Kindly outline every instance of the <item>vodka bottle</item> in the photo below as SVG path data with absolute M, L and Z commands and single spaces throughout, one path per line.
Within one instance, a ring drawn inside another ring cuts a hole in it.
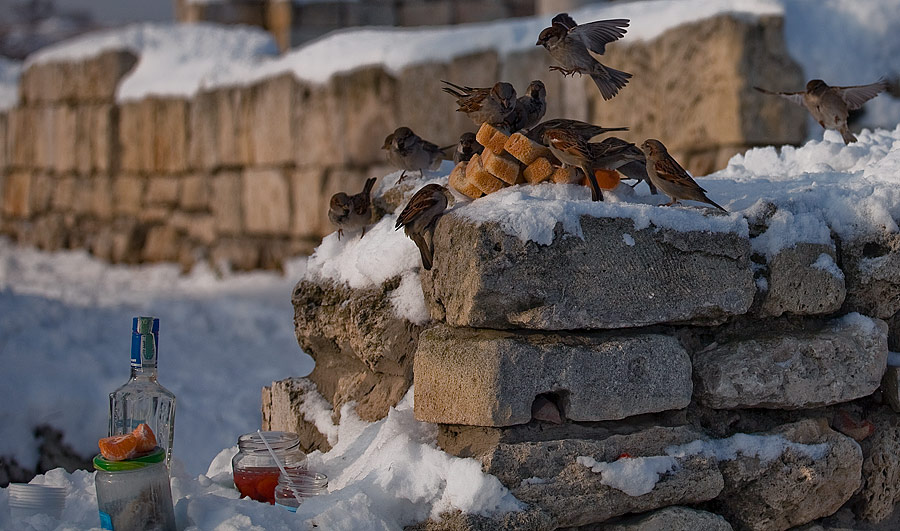
M 131 355 L 131 365 L 130 380 L 109 395 L 110 406 L 109 413 L 109 435 L 127 434 L 142 423 L 148 424 L 155 434 L 158 445 L 166 449 L 166 465 L 170 463 L 174 435 L 175 395 L 166 389 L 157 382 L 157 364 L 159 319 L 151 317 L 135 317 L 133 321 Z

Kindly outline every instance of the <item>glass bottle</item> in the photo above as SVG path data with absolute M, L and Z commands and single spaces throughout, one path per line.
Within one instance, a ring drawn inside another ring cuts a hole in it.
M 148 424 L 155 434 L 158 445 L 165 449 L 167 467 L 171 459 L 174 434 L 175 404 L 175 395 L 157 382 L 157 364 L 159 319 L 151 317 L 135 317 L 133 321 L 131 353 L 131 365 L 130 380 L 109 395 L 110 404 L 109 417 L 109 435 L 117 435 L 129 433 L 142 422 Z
M 239 452 L 232 458 L 233 480 L 242 497 L 249 497 L 259 502 L 275 503 L 275 490 L 280 474 L 280 469 L 257 432 L 240 435 L 238 442 Z M 262 432 L 273 451 L 287 471 L 306 471 L 306 455 L 299 447 L 299 435 L 289 432 L 266 431 Z

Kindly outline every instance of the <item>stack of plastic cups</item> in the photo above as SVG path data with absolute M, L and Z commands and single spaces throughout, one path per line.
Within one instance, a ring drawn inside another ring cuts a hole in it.
M 57 519 L 61 518 L 66 498 L 66 489 L 62 487 L 56 487 L 34 484 L 22 484 L 10 483 L 8 490 L 11 516 L 15 519 L 23 519 L 38 514 L 47 514 Z

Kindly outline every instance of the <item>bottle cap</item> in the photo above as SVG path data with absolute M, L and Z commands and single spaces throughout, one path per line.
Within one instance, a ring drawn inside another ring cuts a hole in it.
M 131 366 L 136 368 L 147 367 L 155 367 L 157 363 L 158 343 L 159 319 L 152 317 L 133 317 L 132 337 L 131 360 Z

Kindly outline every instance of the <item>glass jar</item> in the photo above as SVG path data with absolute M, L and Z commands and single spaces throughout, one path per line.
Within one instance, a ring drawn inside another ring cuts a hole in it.
M 175 520 L 168 470 L 165 463 L 166 453 L 165 449 L 159 447 L 151 454 L 131 460 L 110 461 L 99 455 L 94 458 L 93 463 L 96 470 L 95 483 L 101 528 L 119 531 L 137 530 L 176 531 Z
M 275 489 L 275 504 L 295 513 L 303 499 L 312 496 L 323 494 L 327 494 L 328 478 L 323 474 L 306 470 L 289 471 L 287 477 L 282 474 Z
M 274 491 L 280 474 L 280 469 L 257 432 L 240 435 L 238 442 L 239 451 L 232 459 L 233 478 L 236 487 L 240 492 L 242 497 L 249 497 L 259 502 L 275 503 Z M 306 455 L 299 447 L 299 438 L 297 434 L 288 432 L 269 431 L 261 432 L 286 470 L 291 471 L 306 470 Z

